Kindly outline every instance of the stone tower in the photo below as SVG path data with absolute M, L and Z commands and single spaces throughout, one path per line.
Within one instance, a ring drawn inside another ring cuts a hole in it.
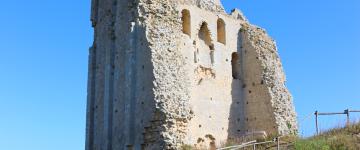
M 219 0 L 92 0 L 92 8 L 91 21 L 95 30 L 93 45 L 90 49 L 89 60 L 87 118 L 86 141 L 86 150 L 145 150 L 177 149 L 184 144 L 214 148 L 227 140 L 255 134 L 280 135 L 295 133 L 297 129 L 296 116 L 292 101 L 292 97 L 285 86 L 285 77 L 275 43 L 264 30 L 249 23 L 239 10 L 235 10 L 230 14 L 226 14 Z

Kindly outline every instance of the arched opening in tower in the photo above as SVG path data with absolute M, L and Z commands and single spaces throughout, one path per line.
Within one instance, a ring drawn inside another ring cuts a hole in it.
M 182 21 L 183 33 L 188 35 L 191 36 L 191 20 L 190 11 L 186 9 L 185 9 L 183 10 L 182 11 Z
M 225 44 L 226 44 L 226 34 L 225 23 L 223 19 L 219 18 L 217 22 L 217 38 L 218 42 Z
M 199 31 L 199 35 L 198 33 L 199 39 L 200 39 L 204 41 L 206 45 L 208 45 L 210 49 L 213 49 L 213 46 L 211 42 L 211 37 L 210 32 L 208 28 L 208 24 L 205 22 L 203 22 Z
M 235 53 L 232 53 L 232 58 L 231 62 L 232 66 L 232 75 L 233 79 L 240 79 L 241 77 L 241 71 L 240 58 L 237 52 L 233 52 Z

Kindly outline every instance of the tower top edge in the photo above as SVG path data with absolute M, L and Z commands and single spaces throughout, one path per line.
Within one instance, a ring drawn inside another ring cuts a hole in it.
M 206 9 L 208 10 L 221 12 L 225 12 L 225 10 L 220 0 L 174 0 L 181 4 L 190 5 L 194 5 L 200 8 Z

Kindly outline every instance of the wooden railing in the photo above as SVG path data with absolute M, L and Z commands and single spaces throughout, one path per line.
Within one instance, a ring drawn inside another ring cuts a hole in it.
M 333 115 L 346 115 L 347 117 L 346 125 L 349 126 L 351 124 L 350 119 L 350 113 L 356 113 L 360 112 L 360 110 L 351 110 L 347 109 L 342 112 L 332 112 L 322 113 L 317 111 L 316 110 L 314 114 L 315 116 L 315 122 L 316 130 L 316 134 L 319 135 L 318 117 L 320 116 Z

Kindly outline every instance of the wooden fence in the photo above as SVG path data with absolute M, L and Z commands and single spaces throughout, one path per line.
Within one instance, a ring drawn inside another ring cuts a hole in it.
M 323 116 L 336 115 L 346 115 L 347 119 L 346 124 L 348 127 L 351 123 L 350 122 L 350 113 L 359 113 L 360 111 L 360 110 L 351 110 L 347 109 L 342 112 L 332 112 L 324 113 L 316 111 L 315 110 L 314 116 L 315 114 L 315 120 L 316 130 L 316 134 L 319 135 L 318 119 L 319 116 Z
M 281 143 L 280 141 L 281 137 L 282 137 L 284 136 L 280 136 L 275 138 L 271 141 L 259 142 L 256 141 L 256 140 L 240 144 L 240 145 L 231 146 L 217 149 L 218 150 L 239 150 L 244 148 L 251 147 L 254 149 L 252 150 L 256 150 L 257 145 L 260 145 L 272 143 L 277 143 L 275 144 L 277 145 L 273 146 L 277 148 L 277 150 L 280 150 L 280 147 L 284 144 L 290 144 L 288 143 Z

